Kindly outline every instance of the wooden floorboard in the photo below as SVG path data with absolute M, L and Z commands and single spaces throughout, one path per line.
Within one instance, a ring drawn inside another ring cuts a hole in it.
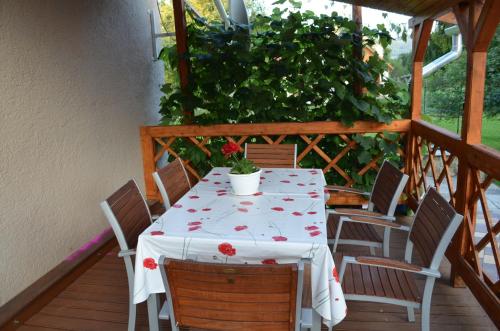
M 25 331 L 71 330 L 76 331 L 111 330 L 127 330 L 128 288 L 124 264 L 122 260 L 116 257 L 116 249 L 106 255 L 98 262 L 67 287 L 38 312 L 25 321 L 9 328 Z M 453 288 L 448 285 L 450 266 L 445 260 L 440 268 L 444 278 L 437 280 L 432 300 L 431 319 L 431 330 L 443 331 L 454 330 L 489 331 L 497 330 L 467 288 Z M 348 302 L 348 313 L 346 319 L 334 328 L 335 330 L 364 331 L 390 330 L 399 331 L 420 330 L 420 311 L 416 310 L 417 323 L 408 322 L 405 308 L 390 305 L 355 302 Z M 148 330 L 146 304 L 138 305 L 136 330 Z M 396 257 L 402 257 L 405 237 L 402 233 L 394 233 L 391 245 Z M 367 250 L 343 249 L 347 252 L 368 254 Z M 167 321 L 161 321 L 162 330 L 171 330 Z M 417 285 L 422 291 L 423 282 L 419 281 Z

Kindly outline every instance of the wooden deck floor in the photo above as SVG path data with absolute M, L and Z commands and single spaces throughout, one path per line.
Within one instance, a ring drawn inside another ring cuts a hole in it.
M 125 269 L 122 259 L 116 258 L 116 250 L 106 253 L 101 260 L 84 273 L 40 310 L 28 319 L 16 325 L 14 329 L 25 331 L 38 330 L 86 330 L 126 330 L 127 324 L 127 298 L 128 290 Z M 476 331 L 497 330 L 467 288 L 459 289 L 448 286 L 449 268 L 449 263 L 444 260 L 441 270 L 444 275 L 443 279 L 437 281 L 432 301 L 431 320 L 431 330 L 443 331 L 448 330 L 472 330 Z M 406 317 L 406 309 L 388 305 L 380 304 L 348 302 L 348 314 L 346 319 L 335 328 L 335 330 L 371 331 L 384 330 L 404 331 L 411 330 L 420 330 L 419 315 L 417 310 L 417 323 L 408 323 Z M 137 330 L 148 330 L 146 306 L 144 302 L 138 306 Z M 396 232 L 391 243 L 392 251 L 402 256 L 402 249 L 404 237 Z M 170 330 L 169 323 L 161 322 L 162 330 Z

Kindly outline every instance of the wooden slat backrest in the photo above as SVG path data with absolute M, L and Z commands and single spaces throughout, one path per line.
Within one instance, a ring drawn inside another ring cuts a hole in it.
M 374 204 L 374 210 L 383 214 L 390 214 L 391 204 L 394 199 L 399 199 L 399 196 L 395 197 L 396 194 L 401 182 L 405 176 L 401 171 L 394 166 L 389 161 L 384 161 L 376 178 L 370 198 L 370 202 Z
M 114 193 L 106 200 L 118 223 L 128 246 L 129 247 L 120 247 L 123 249 L 132 249 L 136 247 L 139 234 L 145 230 L 151 223 L 151 217 L 146 203 L 135 182 L 136 181 L 130 180 L 123 186 Z
M 409 238 L 412 242 L 422 261 L 422 265 L 426 267 L 430 267 L 436 254 L 439 245 L 442 240 L 446 240 L 443 236 L 450 225 L 457 215 L 456 211 L 453 208 L 435 189 L 430 188 L 421 203 L 416 213 Z
M 191 187 L 188 175 L 183 165 L 183 161 L 179 158 L 177 158 L 166 166 L 156 171 L 163 185 L 168 196 L 170 206 L 174 204 L 184 195 L 189 191 Z
M 246 158 L 253 161 L 257 167 L 266 168 L 296 168 L 296 144 L 245 144 L 246 152 Z
M 295 330 L 297 283 L 297 265 L 242 265 L 202 263 L 165 259 L 164 268 L 172 301 L 175 320 L 180 327 L 185 327 L 215 330 Z

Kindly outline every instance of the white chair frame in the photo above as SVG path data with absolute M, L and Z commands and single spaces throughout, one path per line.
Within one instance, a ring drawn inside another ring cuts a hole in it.
M 375 248 L 381 248 L 383 251 L 383 257 L 390 257 L 390 235 L 391 227 L 387 227 L 384 229 L 383 242 L 379 243 L 370 241 L 340 239 L 342 227 L 344 221 L 349 221 L 349 216 L 361 216 L 363 215 L 352 213 L 353 214 L 340 213 L 333 209 L 326 209 L 327 216 L 326 214 L 327 219 L 330 214 L 333 214 L 343 216 L 340 221 L 337 227 L 335 237 L 334 239 L 328 239 L 328 244 L 333 245 L 332 252 L 335 253 L 339 244 L 349 245 L 353 245 L 369 247 L 371 255 L 375 255 Z M 382 216 L 369 216 L 373 218 L 378 218 L 389 221 L 395 221 L 394 214 L 400 197 L 407 183 L 409 176 L 404 173 L 390 203 L 390 206 L 386 215 Z M 374 211 L 375 204 L 372 202 L 373 192 L 379 178 L 380 171 L 377 175 L 371 192 L 360 192 L 359 194 L 369 197 L 368 205 L 366 211 Z M 349 192 L 349 188 L 345 188 L 345 192 Z M 383 165 L 390 161 L 384 160 Z M 344 191 L 340 188 L 339 191 Z
M 380 266 L 382 267 L 410 272 L 422 275 L 426 277 L 423 295 L 421 304 L 409 301 L 389 298 L 383 298 L 374 296 L 346 294 L 345 297 L 346 300 L 371 302 L 392 304 L 407 307 L 408 321 L 415 322 L 414 308 L 420 308 L 422 312 L 421 317 L 422 331 L 430 331 L 430 313 L 432 294 L 434 286 L 435 280 L 441 277 L 441 273 L 439 271 L 439 267 L 446 250 L 460 224 L 463 218 L 460 214 L 456 213 L 450 222 L 441 239 L 432 258 L 430 266 L 427 268 L 422 267 L 419 271 L 411 270 L 389 266 Z M 347 264 L 374 265 L 358 262 L 355 257 L 348 256 L 344 256 L 340 267 L 339 278 L 342 283 Z M 405 261 L 411 264 L 413 249 L 413 244 L 410 239 L 410 235 L 412 230 L 413 226 L 401 228 L 401 230 L 409 231 L 405 250 Z M 417 216 L 421 206 L 421 204 L 416 211 Z M 385 227 L 390 226 L 389 221 L 387 225 L 379 225 Z
M 167 210 L 171 207 L 171 203 L 169 198 L 165 187 L 158 173 L 159 172 L 154 172 L 152 175 L 155 182 L 158 188 L 162 198 L 165 210 Z M 179 162 L 181 162 L 182 168 L 187 181 L 190 189 L 192 188 L 191 183 L 189 179 L 189 177 L 185 168 L 182 160 Z
M 100 205 L 108 221 L 111 226 L 119 244 L 120 250 L 117 256 L 123 258 L 125 264 L 127 275 L 129 291 L 129 308 L 128 331 L 135 331 L 136 315 L 136 306 L 133 302 L 134 288 L 134 270 L 136 249 L 129 249 L 125 236 L 121 227 L 108 202 L 105 199 Z M 139 188 L 138 190 L 149 216 L 150 222 L 152 222 L 152 217 L 144 196 Z M 159 316 L 160 319 L 169 319 L 168 314 L 165 314 L 166 310 L 166 306 L 165 306 Z M 134 178 L 133 180 L 135 185 L 138 187 Z
M 293 168 L 297 168 L 297 144 L 293 144 L 294 146 L 294 159 L 293 166 L 294 164 Z M 244 154 L 245 159 L 247 156 L 247 147 L 248 143 L 245 143 Z

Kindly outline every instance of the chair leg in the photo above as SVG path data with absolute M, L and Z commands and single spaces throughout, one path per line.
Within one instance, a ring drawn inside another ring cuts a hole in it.
M 407 307 L 408 321 L 411 322 L 415 322 L 415 318 L 414 309 L 413 307 Z
M 132 258 L 129 256 L 125 256 L 124 258 L 127 274 L 129 289 L 129 310 L 128 327 L 128 331 L 135 331 L 136 315 L 136 306 L 133 302 L 134 286 L 134 272 Z
M 427 277 L 425 284 L 422 302 L 421 311 L 422 318 L 421 319 L 421 323 L 422 325 L 421 330 L 424 331 L 430 331 L 430 313 L 432 293 L 435 280 L 435 278 L 431 277 Z
M 135 330 L 136 314 L 136 306 L 133 302 L 133 298 L 131 295 L 129 298 L 129 310 L 128 327 L 128 331 L 133 331 Z
M 383 256 L 387 258 L 389 257 L 390 253 L 390 232 L 391 232 L 390 228 L 386 227 L 384 231 L 383 248 Z

